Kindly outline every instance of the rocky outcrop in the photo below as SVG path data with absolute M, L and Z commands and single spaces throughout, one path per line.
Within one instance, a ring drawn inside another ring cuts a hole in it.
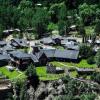
M 57 82 L 57 80 L 55 81 L 51 81 L 46 83 L 44 82 L 40 82 L 40 83 L 36 91 L 33 91 L 35 90 L 31 87 L 29 88 L 27 92 L 28 92 L 30 98 L 28 99 L 31 100 L 53 100 L 54 97 L 59 95 L 64 94 L 65 86 L 62 80 L 60 78 Z

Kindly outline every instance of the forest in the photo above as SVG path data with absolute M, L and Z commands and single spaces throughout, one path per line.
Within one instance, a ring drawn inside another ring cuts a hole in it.
M 18 28 L 23 32 L 24 32 L 29 28 L 33 30 L 31 34 L 36 36 L 34 37 L 41 38 L 42 35 L 52 31 L 54 30 L 58 30 L 60 35 L 67 35 L 67 34 L 69 31 L 69 27 L 72 25 L 76 25 L 78 30 L 80 31 L 79 34 L 83 35 L 85 34 L 84 30 L 86 26 L 91 26 L 89 27 L 95 26 L 94 33 L 98 34 L 99 34 L 100 16 L 100 4 L 99 6 L 100 1 L 98 0 L 58 0 L 36 0 L 0 0 L 0 35 L 2 40 L 3 35 L 2 31 L 4 30 Z M 89 33 L 92 34 L 94 34 L 93 33 Z

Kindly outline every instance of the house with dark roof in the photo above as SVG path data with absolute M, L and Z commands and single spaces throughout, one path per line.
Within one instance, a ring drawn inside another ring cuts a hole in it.
M 42 43 L 46 45 L 54 45 L 55 43 L 51 37 L 47 37 L 42 39 L 41 38 L 40 43 Z
M 36 53 L 35 54 L 39 62 L 39 65 L 46 65 L 48 61 L 48 59 L 46 55 L 43 51 L 40 51 Z
M 8 65 L 8 64 L 10 61 L 10 56 L 6 54 L 5 55 L 1 54 L 0 55 L 0 66 Z
M 54 57 L 57 59 L 55 60 L 67 61 L 65 60 L 70 61 L 77 61 L 78 60 L 79 52 L 80 51 L 72 50 L 56 50 L 54 54 Z
M 14 32 L 14 30 L 12 29 L 8 29 L 3 31 L 3 36 L 8 36 Z
M 52 38 L 56 45 L 61 45 L 61 43 L 62 37 L 58 35 L 59 36 L 52 36 Z
M 65 49 L 72 50 L 79 50 L 79 45 L 74 43 L 75 44 L 65 44 L 64 47 Z
M 78 68 L 76 69 L 79 75 L 84 75 L 85 74 L 89 75 L 94 73 L 96 71 L 94 69 L 84 68 Z
M 54 60 L 55 49 L 41 49 L 40 51 L 44 52 L 48 59 L 48 61 L 50 61 Z
M 52 50 L 47 50 L 49 49 L 45 50 L 44 49 L 40 50 L 40 51 L 44 52 L 48 59 L 48 61 L 54 60 L 67 61 L 78 61 L 79 51 L 77 50 L 58 50 L 60 49 Z
M 14 48 L 9 44 L 8 44 L 1 49 L 4 51 L 9 52 L 14 51 Z
M 47 71 L 47 73 L 58 74 L 64 73 L 64 69 L 63 69 L 59 67 L 53 66 L 52 64 L 48 64 L 46 65 Z
M 13 47 L 20 48 L 28 47 L 27 41 L 24 39 L 12 39 L 11 42 L 11 44 Z
M 0 40 L 0 47 L 3 47 L 7 45 L 7 43 L 6 42 L 2 40 L 1 42 Z
M 10 54 L 12 64 L 22 70 L 25 70 L 32 61 L 30 54 L 25 53 L 20 51 L 11 51 L 13 52 L 9 52 L 9 56 Z

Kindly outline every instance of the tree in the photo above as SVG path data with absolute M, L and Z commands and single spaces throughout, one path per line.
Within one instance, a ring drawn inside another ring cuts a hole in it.
M 78 27 L 79 33 L 83 38 L 82 42 L 83 40 L 83 43 L 85 43 L 86 33 L 85 29 L 83 25 L 81 25 Z
M 22 87 L 20 93 L 20 100 L 28 100 L 27 89 L 27 84 L 26 83 L 28 82 L 25 82 Z
M 89 5 L 85 3 L 79 6 L 79 13 L 81 17 L 83 20 L 83 22 L 85 25 L 89 25 L 95 20 L 96 16 L 95 11 L 96 13 L 96 5 Z
M 100 33 L 100 20 L 97 20 L 94 31 L 95 31 L 96 35 L 99 35 Z
M 58 20 L 58 25 L 59 33 L 62 35 L 67 35 L 67 34 L 69 30 L 69 25 L 70 27 L 69 22 L 67 19 L 67 11 L 66 7 L 64 3 L 61 3 L 59 9 L 58 16 L 59 22 Z
M 32 19 L 32 26 L 34 27 L 35 31 L 38 35 L 38 38 L 40 38 L 45 34 L 47 30 L 48 18 L 48 14 L 47 9 L 43 8 L 36 8 L 36 11 Z
M 92 93 L 87 93 L 89 94 L 85 94 L 81 95 L 80 99 L 83 100 L 95 100 L 96 96 L 96 95 Z
M 34 64 L 30 64 L 27 69 L 26 72 L 27 78 L 29 81 L 29 85 L 31 85 L 35 88 L 33 89 L 36 89 L 39 83 L 39 79 L 37 74 L 36 71 L 35 67 L 32 65 Z
M 95 60 L 98 67 L 100 67 L 100 49 L 99 49 L 96 55 Z
M 3 37 L 3 32 L 4 28 L 3 25 L 0 24 L 0 39 L 4 38 Z
M 86 45 L 87 44 L 84 44 L 80 45 L 80 52 L 79 53 L 82 58 L 86 58 L 90 57 L 94 55 L 94 53 L 91 47 Z
M 32 2 L 31 1 L 23 0 L 22 0 L 19 5 L 18 8 L 18 9 L 20 13 L 20 17 L 18 23 L 19 27 L 25 31 L 25 29 L 30 28 L 28 27 L 32 27 L 32 20 L 34 13 L 32 6 Z
M 93 73 L 93 75 L 91 77 L 92 80 L 98 82 L 100 85 L 100 72 L 97 72 Z

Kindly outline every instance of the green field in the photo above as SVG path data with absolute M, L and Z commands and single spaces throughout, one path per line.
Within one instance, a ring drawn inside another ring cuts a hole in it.
M 37 67 L 36 69 L 37 75 L 38 75 L 40 80 L 55 80 L 60 78 L 64 76 L 64 74 L 48 74 L 46 71 L 46 67 L 44 66 L 42 67 Z M 14 71 L 10 71 L 5 67 L 1 67 L 0 69 L 0 73 L 2 73 L 2 75 L 3 75 L 10 79 L 10 80 L 23 79 L 27 77 L 25 75 L 24 72 L 19 71 L 21 72 L 19 72 L 15 70 Z
M 51 63 L 55 66 L 60 67 L 67 67 L 68 68 L 73 67 L 86 68 L 96 68 L 96 64 L 89 64 L 88 65 L 87 60 L 82 60 L 78 63 L 68 62 L 60 62 L 54 61 L 49 63 Z
M 7 77 L 8 78 L 12 80 L 17 78 L 21 78 L 21 79 L 25 77 L 24 73 L 23 72 L 19 72 L 15 70 L 14 71 L 10 71 L 5 67 L 0 67 L 0 73 L 1 73 Z
M 55 80 L 60 78 L 64 76 L 64 74 L 48 74 L 46 71 L 46 67 L 44 66 L 42 67 L 37 67 L 36 70 L 38 77 L 39 75 L 40 80 Z

